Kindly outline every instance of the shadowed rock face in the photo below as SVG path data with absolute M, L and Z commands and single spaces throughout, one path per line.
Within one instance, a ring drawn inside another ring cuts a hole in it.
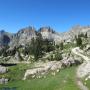
M 3 44 L 5 44 L 6 45 L 10 43 L 10 39 L 8 35 L 3 35 L 3 40 L 2 38 Z
M 8 33 L 3 30 L 1 31 L 0 32 L 0 47 L 6 45 L 8 45 L 10 43 L 11 39 L 11 34 Z

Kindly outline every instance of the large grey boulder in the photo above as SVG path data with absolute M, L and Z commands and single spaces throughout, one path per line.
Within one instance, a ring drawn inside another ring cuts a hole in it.
M 1 78 L 0 80 L 0 84 L 7 84 L 9 80 L 6 78 Z
M 66 58 L 68 57 L 65 58 L 61 61 L 64 66 L 65 67 L 69 67 L 73 65 L 78 65 L 82 63 L 81 58 L 79 59 L 80 58 L 76 59 L 72 57 Z
M 0 74 L 6 73 L 8 71 L 7 67 L 5 67 L 0 65 Z

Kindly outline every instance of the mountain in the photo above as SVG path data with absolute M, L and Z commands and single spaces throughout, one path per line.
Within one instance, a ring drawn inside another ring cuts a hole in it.
M 24 45 L 30 43 L 30 42 L 32 38 L 36 38 L 37 37 L 37 33 L 41 33 L 41 34 L 44 40 L 45 39 L 56 41 L 54 42 L 57 44 L 63 41 L 68 42 L 68 41 L 72 41 L 75 37 L 76 36 L 82 33 L 85 34 L 86 32 L 89 38 L 90 34 L 90 26 L 87 26 L 83 27 L 79 25 L 73 27 L 67 32 L 59 33 L 54 31 L 51 27 L 41 27 L 38 31 L 33 27 L 30 26 L 19 30 L 17 33 L 13 34 L 6 32 L 3 30 L 0 31 L 0 47 L 4 45 L 8 45 L 12 47 L 15 46 L 20 45 Z
M 76 36 L 78 36 L 80 34 L 86 34 L 87 32 L 87 36 L 90 37 L 90 26 L 83 26 L 77 25 L 73 27 L 67 32 L 61 33 L 59 33 L 59 35 L 62 39 L 63 40 L 67 41 L 70 40 L 72 41 L 75 37 Z

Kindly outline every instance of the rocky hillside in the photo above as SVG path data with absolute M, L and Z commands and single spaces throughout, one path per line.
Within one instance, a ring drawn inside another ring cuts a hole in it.
M 90 26 L 87 26 L 83 27 L 79 25 L 72 27 L 68 32 L 60 33 L 59 36 L 63 39 L 61 40 L 70 41 L 72 40 L 76 37 L 74 36 L 78 36 L 78 35 L 83 33 L 84 34 L 88 33 L 87 34 L 89 38 L 90 36 Z

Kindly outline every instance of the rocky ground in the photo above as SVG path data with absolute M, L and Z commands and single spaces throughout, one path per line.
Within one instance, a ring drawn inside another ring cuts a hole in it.
M 0 74 L 4 74 L 8 72 L 8 68 L 0 65 Z M 0 84 L 4 84 L 8 83 L 8 79 L 4 77 L 3 77 L 1 78 L 0 79 Z

